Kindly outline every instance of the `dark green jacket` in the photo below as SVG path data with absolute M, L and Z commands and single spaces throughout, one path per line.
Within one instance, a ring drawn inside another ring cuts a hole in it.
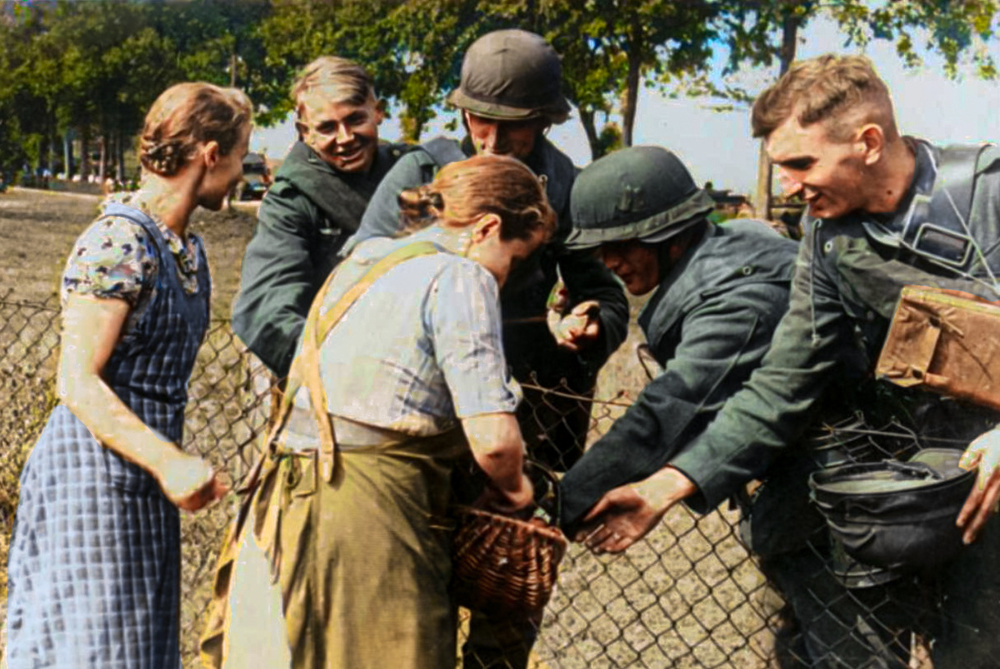
M 556 355 L 554 341 L 543 323 L 526 323 L 525 319 L 545 315 L 546 299 L 560 274 L 567 287 L 573 304 L 592 299 L 601 302 L 602 342 L 586 354 L 586 364 L 593 374 L 619 346 L 627 334 L 628 305 L 622 287 L 606 267 L 590 253 L 568 252 L 561 243 L 571 229 L 569 194 L 577 171 L 568 158 L 543 137 L 525 162 L 535 173 L 546 177 L 546 191 L 551 205 L 558 215 L 558 232 L 554 239 L 516 268 L 500 293 L 505 327 L 504 341 L 508 359 L 515 368 L 515 377 L 524 378 L 529 367 L 538 372 L 542 383 L 554 385 L 565 372 L 553 369 L 551 375 L 546 375 L 546 363 Z M 349 253 L 353 246 L 370 237 L 398 235 L 401 225 L 397 198 L 400 191 L 430 182 L 440 166 L 426 149 L 421 148 L 411 152 L 401 159 L 381 183 L 363 217 L 360 228 L 341 253 Z M 467 138 L 454 155 L 473 156 L 474 150 Z
M 834 220 L 806 220 L 806 232 L 797 261 L 789 311 L 779 326 L 770 351 L 742 391 L 733 397 L 705 433 L 669 462 L 686 474 L 698 487 L 698 493 L 688 501 L 697 512 L 708 512 L 752 479 L 764 477 L 769 465 L 808 428 L 815 408 L 834 383 L 843 393 L 870 376 L 903 286 L 913 284 L 962 290 L 995 300 L 1000 296 L 990 286 L 989 275 L 1000 276 L 1000 149 L 988 147 L 978 159 L 969 225 L 985 256 L 973 258 L 969 273 L 978 280 L 964 279 L 892 247 L 878 243 L 867 233 L 865 222 L 891 228 L 901 223 L 915 194 L 930 194 L 942 149 L 912 140 L 917 156 L 914 180 L 896 212 L 879 216 L 856 213 Z M 984 425 L 942 425 L 938 427 L 963 428 L 963 438 L 974 436 Z
M 659 469 L 707 426 L 726 400 L 738 390 L 762 360 L 776 326 L 786 309 L 797 244 L 780 236 L 759 220 L 733 220 L 722 226 L 710 225 L 701 240 L 673 267 L 642 310 L 639 321 L 652 353 L 664 371 L 649 383 L 626 413 L 595 443 L 562 479 L 564 525 L 569 529 L 611 488 L 647 477 Z
M 367 174 L 342 173 L 332 168 L 304 143 L 297 141 L 277 172 L 274 182 L 260 206 L 256 230 L 247 247 L 242 265 L 240 293 L 235 303 L 232 322 L 235 333 L 278 377 L 286 376 L 312 300 L 339 259 L 338 252 L 346 239 L 357 230 L 364 210 L 379 183 L 396 161 L 407 149 L 406 145 L 380 144 L 373 166 Z

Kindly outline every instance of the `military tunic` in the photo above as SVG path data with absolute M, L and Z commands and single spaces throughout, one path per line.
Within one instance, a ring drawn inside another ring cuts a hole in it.
M 774 329 L 786 310 L 797 244 L 774 233 L 766 224 L 751 220 L 735 220 L 721 226 L 710 225 L 701 240 L 668 272 L 638 318 L 652 353 L 664 371 L 647 386 L 624 415 L 587 452 L 562 480 L 564 526 L 571 529 L 607 490 L 652 475 L 705 428 L 729 396 L 737 392 L 767 351 Z

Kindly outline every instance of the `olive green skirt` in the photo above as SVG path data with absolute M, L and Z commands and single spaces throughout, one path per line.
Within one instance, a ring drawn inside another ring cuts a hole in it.
M 219 563 L 209 626 L 202 638 L 202 659 L 208 667 L 236 667 L 225 656 L 252 658 L 256 667 L 271 650 L 260 646 L 256 652 L 230 646 L 256 637 L 264 646 L 274 635 L 232 628 L 236 625 L 261 625 L 275 586 L 280 590 L 287 650 L 275 657 L 289 657 L 295 669 L 431 669 L 455 666 L 457 613 L 448 593 L 451 570 L 451 527 L 446 515 L 451 494 L 450 475 L 454 462 L 469 449 L 458 429 L 435 438 L 407 438 L 366 446 L 338 445 L 344 474 L 330 484 L 317 475 L 316 458 L 311 453 L 287 454 L 271 459 L 262 472 L 260 485 L 248 502 L 254 542 L 269 558 L 273 583 L 259 582 L 260 598 L 248 594 L 255 586 L 239 572 L 251 572 L 254 559 L 239 560 L 240 536 L 230 535 Z M 240 580 L 238 606 L 256 606 L 252 616 L 229 608 L 234 582 Z M 231 532 L 243 534 L 238 522 Z

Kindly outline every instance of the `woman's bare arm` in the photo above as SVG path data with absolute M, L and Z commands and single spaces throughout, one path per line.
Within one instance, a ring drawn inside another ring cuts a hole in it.
M 225 494 L 227 488 L 218 479 L 209 464 L 199 457 L 184 453 L 178 445 L 165 440 L 142 422 L 117 396 L 102 378 L 101 373 L 109 359 L 120 336 L 131 307 L 125 300 L 70 294 L 63 309 L 63 328 L 58 377 L 58 394 L 60 399 L 84 424 L 104 446 L 146 470 L 157 480 L 166 496 L 182 510 L 195 511 Z

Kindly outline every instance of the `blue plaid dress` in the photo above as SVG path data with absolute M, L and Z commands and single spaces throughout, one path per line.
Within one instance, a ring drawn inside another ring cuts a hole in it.
M 180 666 L 179 647 L 180 534 L 178 509 L 164 497 L 152 476 L 103 447 L 65 406 L 56 407 L 22 471 L 20 496 L 10 550 L 7 622 L 7 657 L 9 669 L 42 668 L 176 669 Z M 125 217 L 141 225 L 154 242 L 159 258 L 156 294 L 133 328 L 121 339 L 102 375 L 120 398 L 150 427 L 179 444 L 182 436 L 188 380 L 208 323 L 209 274 L 202 244 L 195 237 L 199 261 L 197 293 L 185 294 L 177 275 L 175 261 L 154 221 L 137 209 L 114 203 L 105 208 L 105 215 Z

